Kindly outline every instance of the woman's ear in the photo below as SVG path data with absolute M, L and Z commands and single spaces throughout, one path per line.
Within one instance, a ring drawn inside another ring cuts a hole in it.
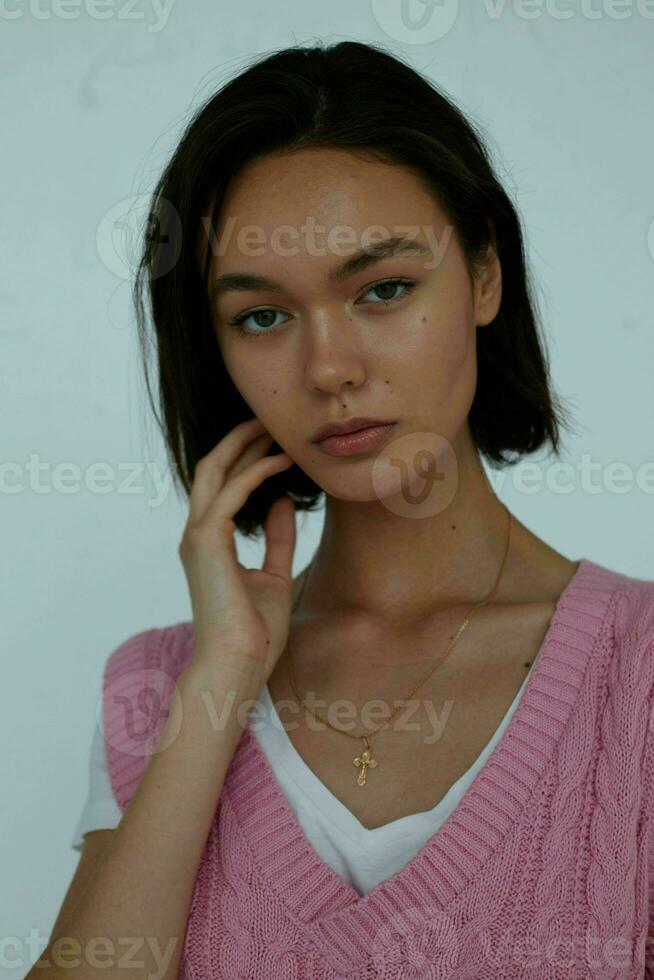
M 491 241 L 487 249 L 485 258 L 478 266 L 478 273 L 475 278 L 474 287 L 474 303 L 475 323 L 478 327 L 490 324 L 496 317 L 501 304 L 502 290 L 502 280 L 501 265 L 497 253 L 495 232 L 492 222 L 488 219 Z

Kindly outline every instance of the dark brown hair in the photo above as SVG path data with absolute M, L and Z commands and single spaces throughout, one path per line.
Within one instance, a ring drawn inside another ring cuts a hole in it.
M 208 296 L 209 248 L 204 271 L 200 272 L 196 249 L 203 218 L 212 202 L 211 229 L 215 229 L 228 184 L 243 166 L 270 153 L 324 147 L 348 149 L 408 168 L 424 181 L 446 213 L 464 253 L 468 269 L 475 270 L 493 236 L 502 268 L 502 302 L 494 322 L 477 331 L 478 382 L 468 421 L 477 450 L 494 467 L 507 465 L 549 443 L 558 456 L 560 424 L 569 427 L 567 412 L 551 390 L 546 352 L 540 338 L 535 299 L 527 269 L 519 216 L 495 174 L 481 135 L 449 98 L 413 68 L 379 46 L 354 41 L 289 47 L 257 60 L 207 99 L 189 122 L 154 191 L 149 211 L 148 228 L 133 287 L 137 324 L 149 401 L 164 438 L 175 484 L 189 494 L 197 461 L 237 424 L 253 414 L 233 384 L 220 356 Z M 324 491 L 295 464 L 257 487 L 234 519 L 239 531 L 252 538 L 261 532 L 270 505 L 283 494 L 291 495 L 298 510 L 315 510 Z M 157 355 L 159 416 L 150 384 L 147 355 L 152 344 Z M 149 336 L 143 292 L 154 324 L 154 337 Z M 281 451 L 275 442 L 269 452 Z

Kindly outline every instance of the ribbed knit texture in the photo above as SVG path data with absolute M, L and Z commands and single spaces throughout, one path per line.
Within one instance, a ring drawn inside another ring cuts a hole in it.
M 560 597 L 526 687 L 504 735 L 453 812 L 406 867 L 361 896 L 317 855 L 298 823 L 249 724 L 243 731 L 228 771 L 197 874 L 179 976 L 184 980 L 339 980 L 450 978 L 533 978 L 555 980 L 654 977 L 654 582 L 631 578 L 584 559 Z M 177 676 L 193 656 L 193 623 L 183 622 L 133 635 L 110 654 L 104 671 L 104 734 L 110 780 L 119 806 L 125 811 L 163 727 Z

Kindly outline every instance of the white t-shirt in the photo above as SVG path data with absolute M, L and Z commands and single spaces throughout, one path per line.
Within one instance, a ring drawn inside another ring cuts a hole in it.
M 266 684 L 259 695 L 253 731 L 298 822 L 318 855 L 362 896 L 401 869 L 418 853 L 458 804 L 501 738 L 524 691 L 533 664 L 522 685 L 494 734 L 473 764 L 451 787 L 441 801 L 432 809 L 403 817 L 375 829 L 364 828 L 354 815 L 333 795 L 306 764 L 293 745 L 280 719 Z M 122 813 L 114 797 L 108 774 L 102 728 L 96 725 L 90 758 L 88 795 L 77 825 L 71 847 L 81 851 L 84 833 L 92 830 L 116 828 L 122 818 Z

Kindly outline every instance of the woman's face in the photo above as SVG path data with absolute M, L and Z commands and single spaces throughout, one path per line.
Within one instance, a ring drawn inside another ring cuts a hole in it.
M 209 281 L 216 337 L 227 371 L 246 403 L 292 460 L 328 494 L 341 499 L 364 501 L 380 496 L 370 477 L 377 450 L 348 456 L 329 456 L 312 441 L 319 426 L 361 415 L 396 421 L 389 444 L 413 433 L 436 433 L 454 447 L 465 429 L 476 386 L 476 326 L 491 322 L 499 309 L 501 287 L 498 261 L 494 261 L 482 280 L 472 282 L 461 250 L 442 210 L 416 175 L 398 166 L 364 159 L 348 151 L 327 149 L 267 157 L 246 167 L 230 184 L 213 239 Z M 336 277 L 329 274 L 363 249 L 395 236 L 416 240 L 419 246 L 352 266 Z M 267 283 L 235 277 L 264 277 Z M 214 290 L 218 276 L 223 284 Z

